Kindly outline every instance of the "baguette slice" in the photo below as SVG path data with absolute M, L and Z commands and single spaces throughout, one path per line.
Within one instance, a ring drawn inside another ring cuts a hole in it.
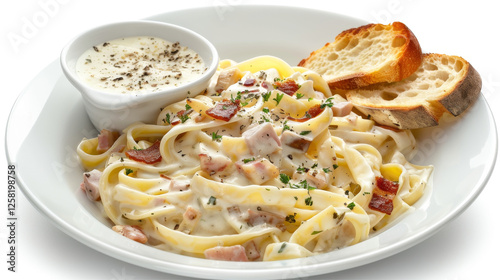
M 380 124 L 401 129 L 414 129 L 439 125 L 439 120 L 444 113 L 448 112 L 455 116 L 457 116 L 466 110 L 479 96 L 483 82 L 478 72 L 464 59 L 460 57 L 441 54 L 424 54 L 423 62 L 420 68 L 409 77 L 401 81 L 393 83 L 382 83 L 355 90 L 346 91 L 346 97 L 358 110 L 367 115 Z
M 416 37 L 406 25 L 400 22 L 394 22 L 388 25 L 378 24 L 370 24 L 355 28 L 346 30 L 337 35 L 333 43 L 328 43 L 323 47 L 311 53 L 309 57 L 302 60 L 298 65 L 312 70 L 323 76 L 332 90 L 339 89 L 353 89 L 381 82 L 394 82 L 406 78 L 419 68 L 422 60 L 422 50 Z

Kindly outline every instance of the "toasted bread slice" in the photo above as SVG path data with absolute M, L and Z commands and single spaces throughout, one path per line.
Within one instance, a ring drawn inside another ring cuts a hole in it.
M 401 129 L 413 129 L 433 126 L 437 125 L 443 113 L 448 112 L 455 116 L 457 116 L 466 110 L 478 97 L 481 91 L 482 81 L 478 72 L 473 68 L 471 64 L 461 57 L 441 54 L 424 54 L 423 62 L 420 68 L 413 74 L 402 81 L 391 83 L 382 83 L 355 90 L 346 91 L 346 96 L 358 110 L 367 115 L 380 124 Z
M 333 43 L 328 43 L 323 47 L 311 53 L 309 57 L 302 60 L 298 65 L 312 70 L 323 76 L 332 90 L 339 89 L 353 89 L 381 82 L 394 82 L 406 78 L 419 68 L 422 60 L 422 50 L 416 37 L 406 25 L 400 22 L 395 22 L 389 25 L 377 24 L 371 24 L 347 30 L 337 35 Z

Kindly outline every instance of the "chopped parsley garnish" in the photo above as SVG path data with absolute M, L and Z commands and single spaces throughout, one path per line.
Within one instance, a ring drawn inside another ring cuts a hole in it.
M 305 95 L 301 93 L 298 93 L 297 91 L 296 95 L 296 99 L 299 99 L 303 97 Z
M 325 100 L 320 106 L 321 109 L 324 109 L 326 107 L 330 107 L 330 108 L 334 105 L 332 101 L 333 98 L 329 98 Z
M 315 235 L 321 233 L 322 231 L 323 230 L 319 231 L 314 231 L 310 234 L 312 235 Z
M 166 118 L 165 116 L 164 122 L 168 124 L 171 124 L 171 119 L 169 118 L 171 118 L 169 113 L 166 113 Z
M 263 93 L 262 96 L 265 102 L 267 102 L 269 99 L 271 95 L 271 92 L 266 92 L 268 93 Z
M 307 180 L 303 180 L 296 184 L 291 185 L 291 188 L 298 189 L 303 189 L 312 190 L 317 188 L 308 184 Z
M 333 172 L 328 168 L 323 168 L 323 171 L 326 173 Z
M 126 168 L 125 173 L 126 171 L 126 175 L 128 175 L 134 172 L 132 169 L 128 168 Z
M 278 249 L 278 253 L 282 253 L 285 249 L 286 245 L 286 242 L 282 243 L 282 244 L 279 250 Z
M 308 206 L 312 206 L 313 204 L 312 197 L 310 196 L 305 199 L 305 204 Z
M 276 98 L 273 98 L 274 101 L 276 101 L 276 105 L 278 105 L 282 99 L 284 95 L 284 93 L 277 93 Z
M 346 206 L 351 210 L 353 210 L 355 206 L 355 203 L 353 202 L 350 203 Z
M 338 168 L 339 166 L 337 164 L 333 164 L 333 166 L 334 170 Z
M 280 177 L 280 181 L 285 184 L 288 184 L 291 178 L 286 174 L 281 173 L 279 176 Z
M 244 162 L 242 163 L 246 163 L 250 162 L 255 161 L 255 158 L 249 158 L 241 160 Z
M 231 93 L 231 100 L 233 103 L 237 100 L 241 100 L 241 92 L 239 91 L 238 90 L 237 95 L 235 99 Z
M 269 109 L 266 107 L 265 107 L 261 110 L 265 113 L 269 113 Z
M 186 110 L 190 110 L 192 107 L 188 104 L 185 105 Z
M 230 98 L 233 103 L 234 103 L 238 100 L 242 101 L 241 91 L 238 91 L 235 99 L 231 93 L 231 98 Z M 240 105 L 243 107 L 249 104 L 248 103 L 247 101 L 243 101 L 245 102 L 240 102 Z
M 296 221 L 295 216 L 296 218 L 297 213 L 294 213 L 292 216 L 291 214 L 286 216 L 285 219 L 285 221 L 291 223 L 295 223 Z
M 208 199 L 207 205 L 216 205 L 216 197 L 212 196 L 210 196 L 209 201 Z
M 186 122 L 189 118 L 190 119 L 189 115 L 185 114 L 183 114 L 179 116 L 180 119 L 182 123 Z
M 300 132 L 300 135 L 306 135 L 312 132 L 309 130 L 307 130 L 305 131 Z
M 302 166 L 298 167 L 296 171 L 299 173 L 306 172 L 308 171 L 308 169 Z
M 212 137 L 212 141 L 220 142 L 222 137 L 222 135 L 220 135 L 219 136 L 218 131 L 216 132 L 212 132 L 211 137 Z
M 287 130 L 291 130 L 291 128 L 287 125 L 287 121 L 286 120 L 283 124 L 283 128 L 282 133 Z

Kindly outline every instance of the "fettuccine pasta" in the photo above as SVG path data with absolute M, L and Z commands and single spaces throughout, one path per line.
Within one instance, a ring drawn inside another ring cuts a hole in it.
M 422 196 L 432 172 L 432 166 L 417 166 L 409 162 L 416 150 L 416 142 L 411 131 L 395 131 L 378 126 L 352 111 L 352 105 L 339 95 L 333 94 L 321 76 L 304 68 L 292 67 L 276 57 L 262 56 L 239 63 L 223 60 L 208 89 L 203 94 L 166 106 L 158 116 L 156 124 L 134 123 L 120 133 L 101 131 L 99 137 L 83 140 L 76 150 L 85 169 L 83 188 L 90 198 L 102 204 L 106 216 L 112 221 L 114 230 L 132 239 L 164 250 L 201 258 L 238 261 L 271 261 L 311 256 L 359 243 L 403 214 Z

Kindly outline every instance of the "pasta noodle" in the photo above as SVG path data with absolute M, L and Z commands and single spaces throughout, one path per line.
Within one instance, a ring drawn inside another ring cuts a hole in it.
M 311 256 L 362 242 L 407 211 L 423 194 L 432 171 L 432 166 L 417 166 L 409 162 L 416 150 L 416 142 L 411 131 L 395 131 L 381 127 L 355 113 L 350 104 L 342 96 L 332 93 L 320 75 L 305 68 L 292 67 L 276 57 L 262 56 L 239 63 L 223 60 L 208 89 L 203 94 L 166 106 L 159 115 L 156 124 L 134 123 L 117 136 L 105 151 L 99 151 L 100 138 L 84 139 L 76 149 L 88 178 L 91 170 L 99 170 L 98 185 L 99 198 L 106 216 L 116 225 L 115 230 L 130 238 L 123 227 L 130 226 L 148 239 L 146 243 L 161 249 L 202 258 L 244 261 L 269 261 Z M 84 182 L 81 187 L 89 192 L 90 182 Z

